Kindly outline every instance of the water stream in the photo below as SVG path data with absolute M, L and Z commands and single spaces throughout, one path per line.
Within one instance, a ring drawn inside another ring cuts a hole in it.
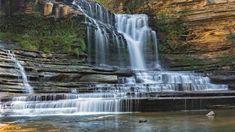
M 24 68 L 18 60 L 17 60 L 13 51 L 7 50 L 8 57 L 14 62 L 14 65 L 18 75 L 19 81 L 20 83 L 22 80 L 24 91 L 27 93 L 33 93 L 33 89 L 29 83 L 27 77 L 27 75 Z

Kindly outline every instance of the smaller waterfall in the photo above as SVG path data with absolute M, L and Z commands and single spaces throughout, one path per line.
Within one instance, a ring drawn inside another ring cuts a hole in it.
M 104 95 L 100 94 L 95 94 L 98 96 L 96 96 L 91 93 L 90 95 L 86 94 L 85 96 L 78 94 L 65 94 L 61 95 L 57 94 L 49 94 L 33 95 L 29 95 L 17 97 L 13 97 L 12 99 L 13 100 L 3 104 L 0 109 L 5 116 L 38 116 L 59 115 L 71 115 L 104 114 L 111 114 L 119 113 L 125 110 L 125 112 L 130 112 L 133 110 L 131 106 L 132 101 L 128 101 L 124 99 L 109 97 L 101 97 Z
M 22 77 L 23 87 L 26 93 L 33 93 L 33 89 L 30 85 L 28 81 L 26 73 L 24 68 L 21 64 L 16 58 L 14 53 L 12 51 L 8 50 L 7 51 L 8 57 L 14 62 L 15 66 L 16 69 L 19 77 Z M 20 80 L 19 81 L 20 83 Z
M 129 51 L 132 69 L 138 70 L 142 70 L 146 69 L 146 64 L 147 64 L 146 60 L 150 58 L 152 62 L 156 62 L 158 64 L 155 64 L 155 68 L 159 68 L 159 63 L 158 56 L 151 57 L 147 56 L 148 52 L 150 52 L 149 47 L 153 46 L 153 49 L 154 53 L 150 53 L 150 54 L 159 55 L 155 52 L 157 52 L 157 40 L 155 31 L 152 30 L 148 25 L 148 16 L 144 14 L 131 15 L 125 14 L 117 14 L 116 17 L 116 27 L 118 32 L 123 35 L 127 42 Z

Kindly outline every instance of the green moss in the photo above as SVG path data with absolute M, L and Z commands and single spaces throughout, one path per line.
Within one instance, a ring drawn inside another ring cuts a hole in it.
M 218 65 L 227 65 L 232 63 L 235 62 L 235 55 L 231 55 L 229 56 L 225 56 L 219 59 L 217 62 Z
M 0 36 L 1 40 L 7 41 L 8 40 L 14 40 L 12 39 L 17 40 L 19 36 L 17 35 L 19 34 L 8 32 L 0 32 Z
M 165 13 L 161 13 L 157 14 L 157 19 L 155 19 L 154 25 L 158 32 L 160 39 L 160 43 L 159 47 L 160 53 L 180 53 L 183 48 L 184 50 L 184 51 L 189 48 L 190 48 L 190 44 L 188 44 L 186 40 L 185 41 L 187 34 L 187 26 L 188 26 L 185 21 L 184 18 L 173 16 L 169 14 Z
M 107 2 L 107 0 L 94 0 L 99 3 L 103 3 Z
M 206 62 L 198 58 L 194 57 L 190 55 L 182 54 L 177 54 L 179 55 L 172 54 L 174 55 L 163 55 L 165 56 L 169 58 L 170 58 L 171 61 L 177 65 L 189 65 L 193 66 L 205 64 Z
M 235 33 L 234 32 L 230 32 L 227 36 L 227 39 L 230 43 L 235 44 Z
M 5 40 L 9 40 L 19 42 L 23 49 L 42 51 L 46 52 L 63 53 L 70 53 L 75 51 L 70 47 L 73 45 L 79 43 L 81 47 L 79 52 L 84 51 L 85 49 L 85 41 L 84 43 L 85 35 L 85 30 L 86 32 L 85 26 L 80 22 L 82 22 L 81 18 L 68 18 L 55 20 L 54 18 L 46 18 L 39 16 L 16 16 L 9 18 L 1 18 L 0 27 L 0 39 Z

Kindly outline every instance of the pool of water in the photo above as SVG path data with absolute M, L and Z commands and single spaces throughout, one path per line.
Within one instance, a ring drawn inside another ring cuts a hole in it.
M 228 111 L 215 111 L 216 115 L 215 118 L 209 118 L 205 116 L 209 111 L 180 112 L 173 112 L 151 113 L 136 113 L 120 114 L 98 115 L 91 115 L 69 116 L 60 116 L 22 117 L 0 117 L 0 131 L 3 132 L 21 131 L 28 132 L 40 131 L 44 132 L 48 131 L 55 132 L 59 131 L 66 132 L 163 132 L 167 131 L 174 132 L 219 132 L 235 131 L 235 111 L 232 110 Z

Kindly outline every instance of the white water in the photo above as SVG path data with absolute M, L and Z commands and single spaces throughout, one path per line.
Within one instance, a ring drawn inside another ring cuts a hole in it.
M 89 54 L 88 61 L 92 63 L 93 62 L 98 66 L 112 65 L 111 64 L 111 57 L 109 53 L 110 51 L 110 46 L 109 48 L 110 43 L 118 44 L 117 45 L 119 51 L 121 47 L 122 47 L 124 42 L 122 38 L 118 38 L 121 36 L 115 30 L 113 26 L 114 24 L 115 18 L 113 14 L 111 12 L 107 11 L 104 12 L 105 8 L 102 6 L 93 2 L 89 2 L 85 0 L 74 0 L 72 4 L 86 16 L 88 25 L 87 29 L 88 43 L 88 52 Z M 115 62 L 116 64 L 120 66 L 122 61 L 121 56 L 119 53 L 119 60 L 121 61 Z M 90 55 L 94 53 L 94 56 Z
M 146 69 L 146 65 L 145 58 L 144 60 L 145 54 L 144 49 L 147 44 L 150 43 L 150 45 L 155 45 L 153 46 L 157 47 L 157 40 L 155 31 L 152 30 L 148 25 L 148 19 L 147 15 L 141 14 L 135 15 L 121 14 L 117 14 L 116 17 L 116 25 L 117 31 L 123 35 L 127 42 L 129 51 L 132 69 L 137 70 L 144 70 Z M 158 56 L 155 61 L 155 63 L 159 63 Z M 157 66 L 158 64 L 154 65 Z
M 19 78 L 21 77 L 22 79 L 23 87 L 25 92 L 28 93 L 33 93 L 33 89 L 30 85 L 28 81 L 26 73 L 24 68 L 21 64 L 16 58 L 14 53 L 12 51 L 8 50 L 7 51 L 8 57 L 14 62 L 15 66 L 16 69 L 18 74 Z M 19 81 L 20 83 L 20 80 Z
M 111 98 L 93 97 L 92 93 L 91 96 L 87 97 L 80 97 L 79 95 L 73 94 L 69 94 L 61 96 L 59 96 L 64 98 L 57 98 L 58 96 L 54 94 L 51 95 L 49 94 L 46 95 L 31 95 L 16 97 L 13 98 L 12 101 L 8 102 L 1 106 L 1 107 L 0 111 L 6 116 L 38 116 L 59 115 L 77 115 L 98 114 L 108 114 L 113 113 L 111 114 L 120 113 L 122 110 L 122 105 L 124 104 L 121 99 L 117 98 Z M 125 107 L 129 107 L 128 103 Z M 131 110 L 131 107 L 127 109 Z
M 63 114 L 67 114 L 86 113 L 95 113 L 104 112 L 102 113 L 109 112 L 120 112 L 120 101 L 111 99 L 110 100 L 106 99 L 105 100 L 97 98 L 98 99 L 94 98 L 95 99 L 70 99 L 55 101 L 43 101 L 39 102 L 31 101 L 33 102 L 27 101 L 15 101 L 11 103 L 9 109 L 6 107 L 4 111 L 8 113 L 14 113 L 14 115 L 26 115 L 30 116 L 37 115 L 44 115 Z

